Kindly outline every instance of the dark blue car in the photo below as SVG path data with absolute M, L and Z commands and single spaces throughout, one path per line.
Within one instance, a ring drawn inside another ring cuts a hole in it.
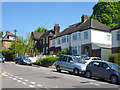
M 112 83 L 119 83 L 120 81 L 120 66 L 116 64 L 111 63 L 106 61 L 94 61 L 90 62 L 87 66 L 86 71 L 86 77 L 91 78 L 93 76 L 98 77 L 104 79 L 111 80 Z
M 24 56 L 18 56 L 17 58 L 16 56 L 15 63 L 16 65 L 17 63 L 20 64 L 25 64 L 32 65 L 32 63 L 30 59 L 28 57 Z

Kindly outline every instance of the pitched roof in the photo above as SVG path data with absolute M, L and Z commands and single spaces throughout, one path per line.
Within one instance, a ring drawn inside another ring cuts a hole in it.
M 45 32 L 41 35 L 40 39 L 41 38 L 43 38 L 49 36 L 53 36 L 53 30 L 50 30 Z
M 63 35 L 71 34 L 71 33 L 79 31 L 83 31 L 87 29 L 94 29 L 107 32 L 111 32 L 110 31 L 111 28 L 107 26 L 105 26 L 105 25 L 101 23 L 96 20 L 92 19 L 90 19 L 86 20 L 86 21 L 82 23 L 78 23 L 71 25 L 63 31 L 59 33 L 56 37 L 52 37 L 54 38 L 59 37 Z
M 34 37 L 34 39 L 39 40 L 42 35 L 42 33 L 36 32 L 32 32 L 32 34 Z
M 120 29 L 120 24 L 117 25 L 111 28 L 111 32 L 113 30 Z
M 5 32 L 9 32 L 2 38 L 3 42 L 5 40 L 12 41 L 7 37 L 10 36 L 15 36 L 15 34 L 10 33 L 12 32 L 7 31 Z M 16 37 L 17 37 L 17 36 L 16 35 Z

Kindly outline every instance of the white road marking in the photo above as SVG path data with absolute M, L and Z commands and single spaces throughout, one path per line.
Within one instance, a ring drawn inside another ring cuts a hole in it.
M 9 78 L 11 78 L 10 76 Z
M 30 85 L 29 86 L 29 87 L 34 88 L 36 86 Z
M 44 85 L 38 85 L 36 86 L 42 87 Z
M 16 78 L 12 78 L 14 80 L 18 80 Z
M 35 82 L 30 82 L 31 84 L 35 84 Z
M 17 80 L 19 82 L 23 82 L 21 80 Z
M 27 84 L 28 83 L 22 82 L 23 84 Z
M 9 75 L 4 75 L 7 76 Z
M 9 76 L 14 76 L 12 74 Z
M 18 78 L 22 80 L 24 78 Z
M 17 78 L 19 76 L 14 76 Z
M 25 81 L 27 82 L 30 81 L 26 79 Z

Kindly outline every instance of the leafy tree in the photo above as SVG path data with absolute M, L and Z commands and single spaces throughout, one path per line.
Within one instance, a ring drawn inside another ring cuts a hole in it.
M 37 27 L 39 28 L 34 31 L 37 32 L 44 33 L 46 29 L 44 28 Z
M 116 25 L 120 22 L 120 18 L 119 20 L 120 16 L 120 13 L 119 15 L 120 9 L 120 1 L 119 3 L 117 2 L 98 2 L 93 8 L 93 14 L 91 15 L 91 19 L 92 18 L 99 21 L 100 22 L 110 27 L 112 27 Z
M 62 49 L 64 50 L 60 50 L 62 51 L 58 53 L 57 56 L 66 55 L 71 55 L 71 54 L 70 50 L 66 49 Z

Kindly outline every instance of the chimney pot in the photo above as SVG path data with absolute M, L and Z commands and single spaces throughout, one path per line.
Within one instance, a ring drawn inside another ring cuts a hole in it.
M 86 15 L 82 15 L 81 20 L 82 23 L 86 20 L 90 19 L 88 18 L 90 17 Z

